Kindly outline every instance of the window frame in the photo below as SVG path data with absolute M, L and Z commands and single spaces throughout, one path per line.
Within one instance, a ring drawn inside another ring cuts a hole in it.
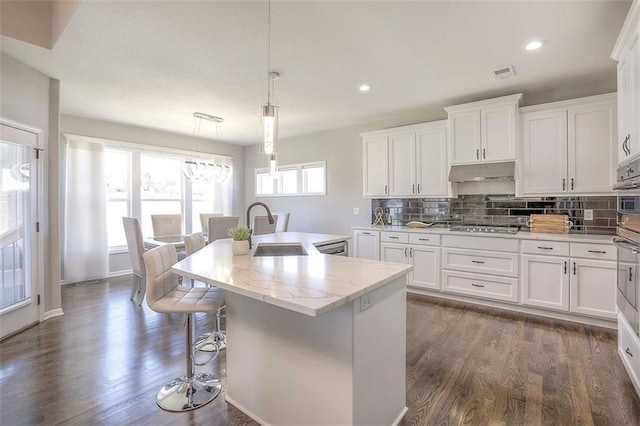
M 317 161 L 313 162 L 290 164 L 283 165 L 278 167 L 278 176 L 272 179 L 273 193 L 258 193 L 260 179 L 264 179 L 264 175 L 267 175 L 266 179 L 270 179 L 268 176 L 268 168 L 256 168 L 254 175 L 254 196 L 257 198 L 280 197 L 299 197 L 327 196 L 327 168 L 326 161 Z M 323 172 L 323 177 L 324 183 L 322 192 L 308 192 L 305 185 L 304 170 L 313 168 L 322 168 Z M 295 193 L 284 193 L 281 171 L 291 171 L 296 170 L 296 183 L 297 189 Z

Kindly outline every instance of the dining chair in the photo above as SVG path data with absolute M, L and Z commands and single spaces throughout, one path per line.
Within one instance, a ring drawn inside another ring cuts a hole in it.
M 153 232 L 154 237 L 163 236 L 167 236 L 182 235 L 182 214 L 152 214 L 151 216 Z
M 252 235 L 258 235 L 276 233 L 276 227 L 278 220 L 278 216 L 272 214 L 274 220 L 274 224 L 270 224 L 268 220 L 268 216 L 255 216 L 253 222 Z
M 223 312 L 222 312 L 226 305 L 222 305 L 216 312 L 216 320 L 214 330 L 196 338 L 194 344 L 197 349 L 201 351 L 208 352 L 217 351 L 226 349 L 226 334 L 221 328 L 221 318 L 225 316 Z M 204 238 L 201 232 L 191 234 L 186 235 L 184 239 L 186 248 L 186 254 L 188 256 L 205 247 L 205 243 Z
M 287 232 L 288 228 L 289 219 L 290 213 L 288 212 L 272 212 L 273 217 L 277 216 L 276 227 L 275 232 Z
M 201 224 L 201 228 L 203 235 L 208 235 L 208 219 L 211 217 L 219 217 L 224 215 L 220 213 L 202 213 L 199 215 Z
M 161 313 L 182 313 L 186 314 L 185 328 L 186 332 L 186 374 L 167 383 L 158 392 L 156 400 L 158 406 L 167 411 L 180 412 L 192 410 L 200 407 L 216 398 L 221 390 L 221 381 L 213 375 L 203 373 L 195 374 L 195 362 L 193 339 L 194 325 L 194 313 L 212 313 L 219 309 L 224 303 L 224 292 L 217 288 L 188 287 L 180 285 L 178 281 L 178 276 L 171 272 L 171 266 L 178 261 L 174 245 L 167 244 L 152 249 L 144 253 L 143 257 L 147 273 L 147 304 L 151 310 Z
M 137 303 L 140 307 L 145 295 L 145 286 L 146 276 L 145 265 L 143 259 L 143 253 L 145 252 L 142 234 L 140 224 L 137 218 L 122 217 L 127 244 L 133 272 L 133 279 L 130 296 L 130 300 L 134 300 L 137 293 L 138 297 Z
M 229 228 L 237 227 L 239 223 L 239 216 L 221 216 L 219 217 L 213 217 L 209 218 L 208 225 L 208 242 L 210 243 L 216 240 L 229 238 L 228 233 Z

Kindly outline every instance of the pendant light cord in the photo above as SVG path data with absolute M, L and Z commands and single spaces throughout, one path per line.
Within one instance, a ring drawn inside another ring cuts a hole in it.
M 271 28 L 271 0 L 268 0 L 268 56 L 268 71 L 267 69 L 268 95 L 267 104 L 270 104 L 270 98 L 271 92 L 272 80 L 270 76 L 271 69 L 270 60 L 270 50 Z

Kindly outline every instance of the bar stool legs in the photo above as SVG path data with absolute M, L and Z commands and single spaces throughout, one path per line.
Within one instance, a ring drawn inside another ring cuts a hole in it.
M 220 380 L 213 375 L 201 373 L 194 376 L 193 339 L 193 314 L 188 312 L 186 320 L 186 375 L 175 379 L 163 386 L 157 395 L 157 403 L 159 407 L 167 411 L 178 412 L 190 411 L 208 403 L 217 397 L 221 390 L 221 385 Z
M 216 312 L 215 328 L 213 332 L 204 334 L 196 339 L 195 344 L 195 348 L 200 351 L 207 352 L 211 352 L 225 350 L 227 347 L 225 333 L 221 329 L 221 317 L 226 316 L 221 312 L 226 307 L 222 305 Z

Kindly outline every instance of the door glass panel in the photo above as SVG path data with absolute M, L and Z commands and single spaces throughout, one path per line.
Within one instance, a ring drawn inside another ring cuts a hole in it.
M 25 241 L 29 241 L 29 231 L 30 205 L 30 147 L 0 141 L 0 266 L 1 270 L 0 281 L 1 290 L 0 295 L 0 310 L 4 310 L 29 298 L 31 293 L 29 272 L 30 258 Z

